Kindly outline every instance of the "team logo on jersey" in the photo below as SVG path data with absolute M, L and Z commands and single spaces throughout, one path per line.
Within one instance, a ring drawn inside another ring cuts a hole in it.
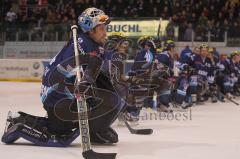
M 152 62 L 153 61 L 153 57 L 152 52 L 148 51 L 147 51 L 144 57 L 147 62 Z
M 82 43 L 83 41 L 83 40 L 80 36 L 78 39 L 78 43 Z

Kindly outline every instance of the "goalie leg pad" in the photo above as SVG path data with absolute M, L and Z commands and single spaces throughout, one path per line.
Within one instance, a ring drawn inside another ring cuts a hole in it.
M 10 144 L 17 140 L 19 138 L 23 138 L 37 145 L 43 146 L 56 147 L 65 147 L 72 143 L 79 135 L 79 130 L 75 129 L 72 133 L 65 135 L 61 135 L 52 134 L 47 130 L 46 123 L 47 119 L 42 117 L 37 117 L 21 112 L 19 112 L 20 116 L 16 118 L 14 118 L 8 117 L 7 122 L 10 122 L 9 123 L 2 137 L 2 142 L 7 143 L 5 144 Z

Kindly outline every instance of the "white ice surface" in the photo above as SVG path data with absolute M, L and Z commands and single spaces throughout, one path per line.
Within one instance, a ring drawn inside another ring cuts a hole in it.
M 114 126 L 118 133 L 120 142 L 116 145 L 112 146 L 93 146 L 93 149 L 98 152 L 118 152 L 117 158 L 120 159 L 240 159 L 240 106 L 237 106 L 229 102 L 213 104 L 209 103 L 192 108 L 191 121 L 189 115 L 187 120 L 183 121 L 173 120 L 165 120 L 158 118 L 158 120 L 148 120 L 140 121 L 140 125 L 134 128 L 154 128 L 154 133 L 150 136 L 139 136 L 130 134 L 126 128 Z M 44 116 L 45 112 L 40 101 L 39 93 L 41 87 L 40 83 L 0 82 L 0 128 L 3 134 L 8 109 L 16 112 L 20 110 L 35 115 Z M 0 143 L 0 158 L 17 159 L 82 159 L 81 152 L 80 138 L 78 138 L 69 148 L 53 148 L 36 146 L 27 141 L 22 139 L 11 145 L 5 145 L 4 143 Z M 190 115 L 190 111 L 186 114 Z M 237 98 L 236 100 L 240 102 Z

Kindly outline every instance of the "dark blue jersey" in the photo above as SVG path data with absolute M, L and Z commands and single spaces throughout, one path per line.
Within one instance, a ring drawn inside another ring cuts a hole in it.
M 240 75 L 240 62 L 238 62 L 234 65 L 236 65 L 237 74 Z
M 186 48 L 183 50 L 182 51 L 180 54 L 180 62 L 185 63 L 186 63 L 187 59 L 191 56 L 192 52 L 193 51 L 189 48 Z
M 114 51 L 106 51 L 104 54 L 104 60 L 108 60 L 121 61 L 127 60 L 128 56 L 127 58 L 127 53 L 116 52 L 118 51 L 116 50 L 112 50 Z
M 151 51 L 149 50 L 151 49 L 143 49 L 139 52 L 138 52 L 134 60 L 134 63 L 131 69 L 132 71 L 139 70 L 145 70 L 151 68 L 152 64 L 154 61 L 155 53 Z
M 207 76 L 212 76 L 214 72 L 215 67 L 213 65 L 210 59 L 206 57 L 206 58 L 201 57 L 200 55 L 197 55 L 193 57 L 193 62 L 191 68 L 192 66 L 195 70 L 196 68 L 197 73 L 202 76 L 206 77 Z
M 171 58 L 170 54 L 166 51 L 165 51 L 161 53 L 157 55 L 156 54 L 156 59 L 158 62 L 159 63 L 160 63 L 169 68 L 172 70 L 174 66 L 174 62 L 173 58 Z
M 50 62 L 48 66 L 46 66 L 44 74 L 42 80 L 42 85 L 41 98 L 43 103 L 45 107 L 52 106 L 60 99 L 63 97 L 73 98 L 73 95 L 66 87 L 60 88 L 64 82 L 74 85 L 76 75 L 74 47 L 72 38 L 63 48 Z M 90 75 L 95 75 L 93 70 L 97 68 L 93 68 L 96 63 L 100 64 L 103 57 L 104 51 L 102 47 L 91 39 L 88 35 L 80 32 L 77 36 L 77 39 L 79 51 L 80 54 L 85 53 L 85 55 L 79 56 L 80 62 L 81 65 L 85 65 L 83 69 L 86 75 L 85 79 L 90 82 L 93 82 L 90 80 L 94 80 L 94 77 L 91 78 Z M 82 48 L 82 52 L 80 51 L 80 47 Z
M 124 63 L 127 59 L 128 58 L 127 53 L 116 52 L 118 51 L 116 50 L 112 50 L 114 51 L 106 51 L 104 54 L 104 63 L 102 69 L 103 67 L 104 72 L 106 72 L 111 73 L 109 72 L 108 72 L 112 66 L 109 65 L 113 65 L 116 66 L 119 70 L 121 75 L 122 74 L 124 73 Z
M 219 63 L 220 61 L 220 56 L 218 52 L 216 50 L 213 54 L 213 58 L 215 63 Z
M 182 61 L 180 62 L 185 63 L 189 65 L 189 66 L 193 66 L 194 64 L 194 59 L 196 55 L 197 57 L 197 54 L 194 53 L 190 54 L 190 55 L 185 57 L 185 60 L 187 61 Z
M 111 60 L 114 53 L 115 53 L 114 49 L 113 51 L 106 51 L 104 54 L 104 60 Z
M 237 63 L 235 65 L 234 62 L 229 58 L 227 58 L 220 63 L 222 67 L 221 72 L 226 75 L 235 74 L 235 75 L 238 74 L 238 70 Z

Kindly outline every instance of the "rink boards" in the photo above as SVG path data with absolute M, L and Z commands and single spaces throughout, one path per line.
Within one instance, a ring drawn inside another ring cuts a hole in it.
M 48 59 L 0 59 L 0 81 L 25 81 L 40 82 L 42 77 L 44 73 L 44 68 L 48 65 L 50 60 Z M 120 65 L 122 65 L 123 73 L 127 75 L 127 73 L 131 68 L 133 64 L 134 61 L 132 60 L 126 60 Z

